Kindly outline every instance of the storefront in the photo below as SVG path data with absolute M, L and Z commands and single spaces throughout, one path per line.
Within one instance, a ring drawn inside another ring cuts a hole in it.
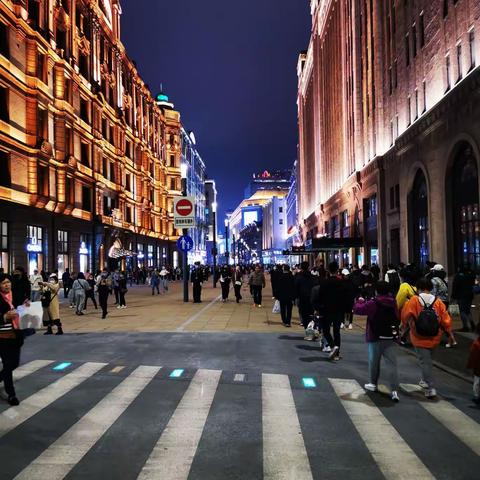
M 69 244 L 69 232 L 62 230 L 58 230 L 57 235 L 57 262 L 58 274 L 60 278 L 65 270 L 70 267 Z

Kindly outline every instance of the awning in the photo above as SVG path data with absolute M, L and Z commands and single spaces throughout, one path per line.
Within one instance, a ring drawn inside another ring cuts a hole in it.
M 284 252 L 285 255 L 298 255 L 340 250 L 347 250 L 353 248 L 359 248 L 363 247 L 363 239 L 361 238 L 350 237 L 342 238 L 335 238 L 324 237 L 307 240 L 303 246 L 296 246 L 291 249 Z

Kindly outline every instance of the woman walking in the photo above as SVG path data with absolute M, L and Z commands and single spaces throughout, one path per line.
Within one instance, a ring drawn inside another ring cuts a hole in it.
M 96 282 L 99 298 L 99 303 L 102 310 L 102 319 L 105 319 L 108 313 L 107 308 L 108 301 L 108 297 L 112 290 L 112 281 L 108 271 L 105 268 L 97 278 Z
M 126 277 L 124 272 L 120 272 L 118 277 L 119 295 L 119 305 L 116 307 L 119 309 L 125 309 L 127 308 L 125 298 L 126 293 L 128 292 L 127 285 Z
M 261 308 L 262 306 L 262 289 L 265 288 L 266 284 L 265 276 L 262 270 L 260 265 L 256 265 L 254 272 L 250 275 L 249 280 L 249 285 L 250 285 L 254 300 L 253 306 Z
M 0 374 L 0 382 L 4 382 L 4 387 L 8 397 L 7 402 L 13 406 L 19 405 L 19 401 L 16 394 L 13 382 L 13 371 L 18 367 L 20 360 L 20 353 L 23 342 L 23 336 L 19 328 L 19 316 L 13 304 L 12 285 L 9 277 L 4 274 L 0 274 L 0 357 L 2 361 L 3 368 Z
M 93 276 L 90 272 L 88 272 L 86 278 L 86 280 L 90 287 L 90 289 L 86 291 L 84 309 L 85 311 L 87 307 L 87 303 L 88 299 L 91 299 L 93 303 L 96 310 L 98 309 L 97 302 L 95 296 L 95 288 L 96 284 L 95 280 Z
M 243 281 L 243 275 L 240 266 L 237 265 L 234 274 L 234 291 L 236 299 L 236 303 L 239 303 L 241 299 L 242 301 L 241 289 Z
M 289 265 L 283 265 L 283 271 L 277 274 L 276 283 L 276 298 L 280 303 L 280 311 L 283 325 L 286 327 L 291 327 L 291 322 L 293 306 L 293 302 L 295 298 L 295 285 L 294 278 Z
M 44 313 L 44 318 L 47 317 L 46 324 L 47 330 L 43 335 L 49 335 L 53 334 L 52 326 L 55 325 L 57 329 L 56 335 L 62 335 L 63 333 L 62 325 L 60 319 L 59 299 L 58 295 L 60 289 L 60 285 L 56 274 L 51 274 L 47 282 L 40 282 L 42 296 L 41 297 L 41 301 Z
M 222 302 L 227 302 L 229 294 L 230 289 L 231 275 L 230 267 L 226 265 L 222 267 L 220 274 L 220 281 L 222 293 Z
M 76 311 L 76 315 L 84 315 L 83 311 L 85 306 L 86 296 L 87 291 L 90 290 L 90 286 L 86 280 L 84 275 L 81 271 L 77 276 L 77 277 L 72 286 L 73 297 L 73 301 Z

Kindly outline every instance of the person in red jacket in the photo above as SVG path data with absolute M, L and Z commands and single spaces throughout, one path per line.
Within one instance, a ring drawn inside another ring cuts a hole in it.
M 434 350 L 440 343 L 444 331 L 452 338 L 451 325 L 451 318 L 443 302 L 430 293 L 433 287 L 431 280 L 427 278 L 421 278 L 417 283 L 417 288 L 418 294 L 409 299 L 401 311 L 401 319 L 404 327 L 410 326 L 410 340 L 416 351 L 422 373 L 422 378 L 418 384 L 425 389 L 425 396 L 428 398 L 436 398 L 436 392 L 433 375 L 432 354 Z
M 476 332 L 478 335 L 477 339 L 474 341 L 470 349 L 470 356 L 469 356 L 467 368 L 473 370 L 474 379 L 473 388 L 473 401 L 478 405 L 480 405 L 480 323 L 476 328 Z

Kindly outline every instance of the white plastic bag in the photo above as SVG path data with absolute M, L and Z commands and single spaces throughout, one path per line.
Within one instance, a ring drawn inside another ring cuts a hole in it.
M 29 328 L 38 329 L 42 328 L 43 324 L 42 320 L 43 318 L 43 309 L 40 301 L 36 302 L 31 302 L 29 307 L 22 305 L 17 308 L 20 319 L 19 321 L 20 329 L 25 329 Z
M 274 314 L 280 314 L 280 304 L 279 300 L 276 300 L 273 307 L 272 312 Z

